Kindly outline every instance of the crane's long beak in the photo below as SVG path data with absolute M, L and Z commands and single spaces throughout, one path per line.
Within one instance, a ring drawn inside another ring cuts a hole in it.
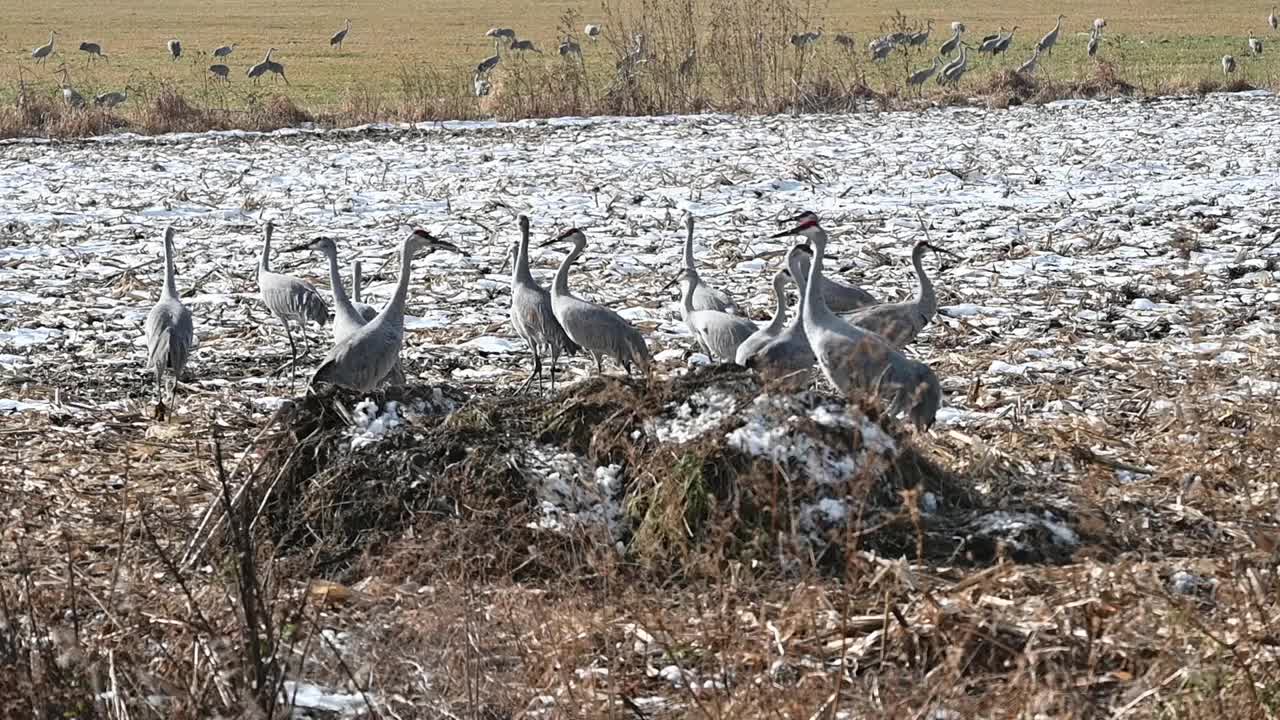
M 428 246 L 436 250 L 446 250 L 460 255 L 465 257 L 469 257 L 468 253 L 452 243 L 434 237 L 428 244 Z
M 802 218 L 806 216 L 809 212 L 805 211 L 791 217 L 780 219 L 776 221 L 779 224 L 794 224 L 799 223 Z
M 797 226 L 774 234 L 770 236 L 770 239 L 774 239 L 798 235 L 801 229 Z
M 930 243 L 926 242 L 925 246 L 936 253 L 944 254 L 957 259 L 963 259 L 959 255 L 951 251 L 939 247 Z
M 676 284 L 684 275 L 684 271 L 682 269 L 669 281 L 662 287 L 660 291 L 664 291 Z
M 541 243 L 539 243 L 537 247 L 542 248 L 548 247 L 555 244 L 561 240 L 558 236 L 552 238 Z
M 310 249 L 310 243 L 304 243 L 281 249 L 283 253 L 284 252 L 296 252 Z

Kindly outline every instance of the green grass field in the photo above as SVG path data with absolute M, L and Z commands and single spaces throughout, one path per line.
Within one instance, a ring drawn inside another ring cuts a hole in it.
M 241 0 L 213 3 L 184 0 L 103 0 L 88 7 L 76 0 L 11 5 L 0 43 L 1 102 L 12 103 L 21 77 L 51 97 L 57 94 L 56 70 L 66 64 L 73 85 L 85 96 L 122 87 L 153 88 L 168 81 L 201 106 L 217 108 L 242 108 L 255 92 L 243 73 L 273 45 L 293 84 L 275 88 L 307 111 L 322 112 L 342 107 L 354 94 L 399 103 L 423 100 L 405 90 L 405 78 L 426 72 L 451 80 L 452 95 L 463 95 L 469 88 L 469 68 L 493 51 L 483 32 L 493 25 L 512 27 L 547 52 L 527 59 L 522 70 L 552 73 L 565 62 L 555 54 L 564 13 L 577 12 L 576 31 L 586 22 L 603 23 L 606 33 L 619 28 L 608 20 L 627 16 L 637 23 L 641 2 L 572 6 L 547 0 L 407 1 L 346 3 L 330 0 L 308 3 L 286 0 L 266 5 Z M 1006 59 L 973 58 L 965 83 L 974 86 L 997 69 L 1013 69 L 1029 56 L 1034 41 L 1051 28 L 1057 11 L 1068 15 L 1055 55 L 1041 63 L 1041 78 L 1063 80 L 1091 75 L 1093 63 L 1085 54 L 1086 33 L 1094 17 L 1106 17 L 1108 24 L 1101 56 L 1114 63 L 1117 76 L 1147 92 L 1193 86 L 1203 78 L 1221 79 L 1220 57 L 1229 52 L 1242 61 L 1238 76 L 1254 86 L 1274 86 L 1278 70 L 1270 55 L 1246 59 L 1245 39 L 1251 29 L 1267 42 L 1280 37 L 1267 26 L 1268 6 L 1243 3 L 1215 7 L 1210 14 L 1198 0 L 1143 1 L 1130 3 L 1067 1 L 1053 5 L 1025 0 L 992 4 L 967 0 L 948 4 L 888 1 L 809 3 L 776 0 L 752 11 L 792 20 L 774 23 L 778 56 L 785 63 L 796 60 L 785 39 L 790 33 L 820 27 L 827 33 L 808 66 L 850 68 L 877 93 L 899 88 L 907 70 L 927 65 L 927 55 L 894 56 L 885 64 L 867 63 L 866 41 L 889 30 L 895 11 L 912 23 L 936 20 L 929 48 L 937 50 L 954 18 L 966 22 L 972 43 L 1001 27 L 1020 27 Z M 645 22 L 661 24 L 697 44 L 706 58 L 712 21 L 747 6 L 739 0 L 699 2 L 692 8 L 693 33 L 662 18 L 659 0 Z M 586 67 L 597 93 L 611 79 L 616 55 L 607 39 L 594 45 L 579 37 L 586 51 Z M 211 49 L 231 41 L 239 44 L 229 61 L 233 83 L 226 89 L 208 81 Z M 49 30 L 58 29 L 57 54 L 46 65 L 34 65 L 30 50 L 46 42 Z M 327 40 L 350 14 L 353 26 L 344 50 L 331 50 Z M 85 40 L 101 43 L 110 61 L 92 63 L 76 47 Z M 853 33 L 859 50 L 850 56 L 830 41 L 837 32 Z M 165 45 L 169 38 L 180 38 L 186 53 L 177 63 L 169 60 Z M 710 70 L 699 68 L 706 87 L 729 83 Z M 685 54 L 669 44 L 672 66 Z

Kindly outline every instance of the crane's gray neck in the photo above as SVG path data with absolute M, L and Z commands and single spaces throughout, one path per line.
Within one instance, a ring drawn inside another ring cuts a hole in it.
M 811 269 L 808 265 L 808 259 L 796 252 L 788 259 L 793 279 L 798 287 L 798 302 L 795 316 L 791 322 L 792 327 L 801 325 L 806 307 L 806 290 L 809 284 L 808 279 Z
M 172 242 L 166 239 L 164 247 L 165 276 L 164 283 L 164 292 L 166 296 L 176 299 L 179 297 L 176 285 L 176 278 Z
M 352 268 L 352 279 L 353 283 L 352 290 L 352 298 L 354 302 L 361 302 L 362 286 L 361 262 L 355 261 Z
M 697 276 L 690 271 L 686 270 L 686 277 L 682 289 L 682 307 L 686 320 L 688 315 L 694 312 L 694 306 L 693 302 L 694 294 L 697 284 Z
M 518 242 L 512 277 L 513 285 L 520 282 L 532 284 L 532 277 L 529 265 L 529 231 L 525 228 L 521 228 L 521 237 Z
M 553 288 L 552 295 L 569 296 L 568 277 L 570 267 L 582 253 L 584 247 L 583 243 L 575 242 L 574 248 L 566 257 L 561 264 L 554 279 Z
M 337 259 L 336 249 L 327 247 L 324 251 L 328 261 L 330 280 L 335 303 L 346 308 L 351 308 L 351 302 L 344 288 Z
M 776 334 L 784 327 L 787 304 L 786 297 L 786 275 L 779 274 L 774 280 L 773 287 L 775 298 L 775 312 L 767 328 L 772 334 Z
M 913 249 L 912 261 L 917 277 L 919 285 L 915 299 L 915 303 L 919 311 L 927 320 L 935 315 L 937 307 L 937 300 L 933 284 L 923 268 L 923 258 L 927 247 L 923 245 L 918 245 Z
M 270 247 L 272 236 L 272 230 L 269 225 L 264 231 L 263 245 L 260 258 L 259 268 L 261 271 L 270 272 Z
M 696 278 L 696 273 L 693 249 L 693 242 L 694 234 L 693 223 L 691 220 L 686 223 L 687 227 L 687 235 L 684 246 L 684 263 L 686 271 L 693 274 Z
M 804 290 L 803 315 L 805 324 L 810 328 L 816 328 L 828 325 L 833 316 L 821 292 L 822 278 L 822 266 L 828 234 L 818 226 L 809 231 L 809 238 L 814 250 L 814 255 L 807 279 L 807 284 Z
M 391 300 L 381 313 L 385 315 L 398 326 L 403 326 L 404 309 L 411 277 L 411 266 L 414 255 L 414 248 L 408 239 L 402 245 L 400 275 L 395 293 Z

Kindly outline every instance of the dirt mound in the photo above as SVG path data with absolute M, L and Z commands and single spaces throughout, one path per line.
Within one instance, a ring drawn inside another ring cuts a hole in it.
M 552 398 L 468 395 L 459 388 L 416 386 L 359 397 L 344 393 L 310 396 L 289 409 L 284 420 L 292 435 L 266 458 L 267 477 L 279 477 L 265 504 L 271 538 L 281 551 L 313 553 L 326 571 L 340 575 L 364 554 L 395 540 L 398 548 L 411 547 L 415 563 L 431 558 L 430 573 L 527 578 L 562 576 L 581 568 L 620 563 L 675 574 L 729 561 L 764 562 L 783 571 L 798 564 L 838 571 L 850 551 L 866 548 L 891 556 L 910 555 L 985 562 L 1000 553 L 1024 560 L 1064 559 L 1073 533 L 1052 516 L 1032 508 L 988 512 L 971 489 L 920 454 L 894 420 L 882 416 L 874 405 L 857 405 L 823 392 L 773 393 L 748 372 L 722 366 L 648 384 L 612 377 L 593 377 Z

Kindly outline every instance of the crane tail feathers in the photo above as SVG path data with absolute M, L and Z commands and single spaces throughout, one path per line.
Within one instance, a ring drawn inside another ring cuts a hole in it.
M 162 370 L 168 365 L 171 355 L 170 351 L 172 330 L 169 328 L 165 328 L 156 336 L 149 349 L 148 361 L 145 369 L 153 369 Z

